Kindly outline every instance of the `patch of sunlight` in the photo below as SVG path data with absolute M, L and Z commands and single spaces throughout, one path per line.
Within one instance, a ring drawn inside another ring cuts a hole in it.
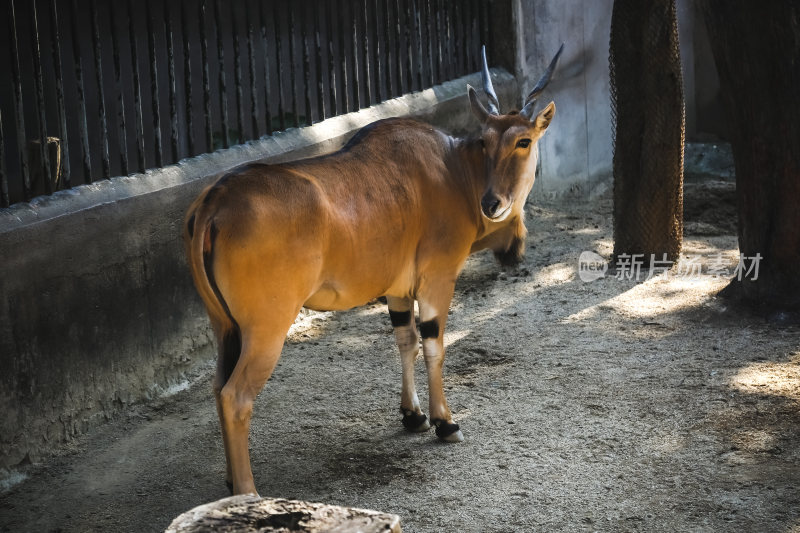
M 775 395 L 800 400 L 800 352 L 791 353 L 788 361 L 776 362 L 770 361 L 753 363 L 739 370 L 730 382 L 733 387 L 748 393 Z
M 370 316 L 386 314 L 388 315 L 388 312 L 386 304 L 380 303 L 375 304 L 368 304 L 362 308 L 358 309 L 358 316 Z
M 591 250 L 606 258 L 610 257 L 613 252 L 614 241 L 610 238 L 605 238 L 603 239 L 598 239 L 593 242 L 594 246 Z
M 329 311 L 324 312 L 314 311 L 303 308 L 298 315 L 289 330 L 288 336 L 292 336 L 296 335 L 305 334 L 309 337 L 317 337 L 322 334 L 322 330 L 317 327 L 330 318 L 334 313 Z
M 555 263 L 547 266 L 539 270 L 532 278 L 532 283 L 526 283 L 526 286 L 544 286 L 555 285 L 575 279 L 577 274 L 575 265 L 568 263 Z
M 28 475 L 18 471 L 1 469 L 0 472 L 0 494 L 4 493 L 10 490 L 10 489 L 28 479 Z
M 444 335 L 444 346 L 447 347 L 456 342 L 466 337 L 470 334 L 472 330 L 468 329 L 463 330 L 455 331 L 446 331 Z
M 561 319 L 565 322 L 576 322 L 592 318 L 610 310 L 630 318 L 651 319 L 664 315 L 700 306 L 720 290 L 728 283 L 727 279 L 704 276 L 685 278 L 668 275 L 653 277 L 614 297 Z
M 570 231 L 571 234 L 578 235 L 586 235 L 591 236 L 601 234 L 605 231 L 603 228 L 584 227 L 584 228 L 577 229 Z

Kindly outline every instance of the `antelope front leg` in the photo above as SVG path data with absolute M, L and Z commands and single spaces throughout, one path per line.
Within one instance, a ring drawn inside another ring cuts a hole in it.
M 419 348 L 419 342 L 414 317 L 413 299 L 407 298 L 402 298 L 386 297 L 396 342 L 401 355 L 402 375 L 401 410 L 403 414 L 402 423 L 407 430 L 414 432 L 423 432 L 431 428 L 427 418 L 421 409 L 419 399 L 415 388 L 414 367 Z
M 464 438 L 458 424 L 453 423 L 451 413 L 446 401 L 443 388 L 442 370 L 444 361 L 444 350 L 443 339 L 450 302 L 452 298 L 454 286 L 454 281 L 450 283 L 430 284 L 426 290 L 421 290 L 418 295 L 418 299 L 420 311 L 420 332 L 429 385 L 429 411 L 431 422 L 436 428 L 436 433 L 439 438 L 448 442 L 462 442 Z

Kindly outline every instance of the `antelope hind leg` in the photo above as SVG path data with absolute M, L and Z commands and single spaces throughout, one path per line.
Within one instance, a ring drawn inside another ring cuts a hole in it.
M 257 329 L 242 326 L 242 349 L 241 354 L 231 375 L 219 393 L 219 412 L 223 435 L 234 494 L 257 493 L 251 469 L 248 443 L 250 423 L 254 400 L 273 371 L 278 361 L 286 334 L 296 313 L 290 318 L 276 321 L 270 320 L 268 328 L 262 325 Z

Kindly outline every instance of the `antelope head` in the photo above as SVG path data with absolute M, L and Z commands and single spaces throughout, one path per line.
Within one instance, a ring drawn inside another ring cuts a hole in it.
M 512 212 L 520 214 L 534 181 L 538 154 L 537 143 L 548 127 L 555 113 L 555 104 L 551 102 L 535 115 L 536 98 L 545 88 L 549 82 L 563 48 L 562 44 L 544 74 L 527 97 L 521 111 L 501 115 L 498 99 L 492 84 L 486 59 L 485 45 L 482 49 L 482 80 L 484 90 L 488 97 L 488 110 L 480 103 L 474 87 L 468 86 L 471 111 L 482 123 L 481 139 L 486 167 L 486 186 L 481 199 L 481 211 L 486 218 L 494 222 L 504 221 Z

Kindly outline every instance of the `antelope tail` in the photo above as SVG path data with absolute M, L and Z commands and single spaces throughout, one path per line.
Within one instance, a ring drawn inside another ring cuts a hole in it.
M 207 194 L 202 194 L 188 211 L 184 225 L 184 238 L 189 266 L 197 289 L 204 303 L 213 327 L 221 338 L 226 336 L 234 330 L 238 330 L 238 326 L 231 314 L 217 286 L 213 271 L 214 243 L 217 231 L 213 219 L 213 209 L 204 202 Z

